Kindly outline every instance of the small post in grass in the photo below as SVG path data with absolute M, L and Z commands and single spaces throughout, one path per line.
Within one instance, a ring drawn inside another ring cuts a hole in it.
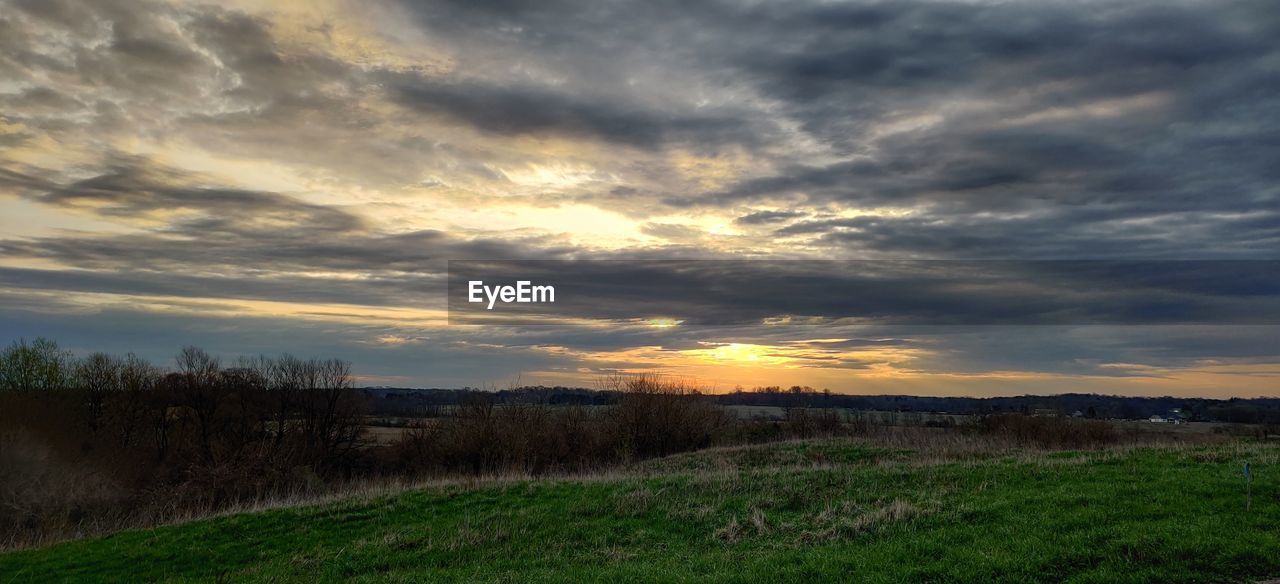
M 1243 468 L 1243 472 L 1246 484 L 1246 492 L 1247 496 L 1246 501 L 1246 510 L 1248 511 L 1251 506 L 1251 470 L 1250 465 L 1247 461 Z

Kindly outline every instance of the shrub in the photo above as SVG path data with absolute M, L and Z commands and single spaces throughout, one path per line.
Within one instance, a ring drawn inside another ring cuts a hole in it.
M 980 434 L 1005 438 L 1020 446 L 1029 446 L 1050 449 L 1094 448 L 1119 443 L 1121 436 L 1114 426 L 1102 421 L 1016 414 L 994 414 L 977 418 L 968 429 Z

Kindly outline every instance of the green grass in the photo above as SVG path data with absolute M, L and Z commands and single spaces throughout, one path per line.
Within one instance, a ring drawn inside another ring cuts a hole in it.
M 927 581 L 932 582 L 1180 582 L 1241 581 L 1280 575 L 1280 448 L 1256 444 L 1170 449 L 1006 455 L 955 462 L 866 447 L 849 441 L 827 440 L 695 453 L 644 463 L 632 474 L 579 480 L 500 482 L 475 487 L 439 487 L 387 497 L 230 516 L 0 555 L 0 581 L 282 580 L 287 581 L 575 581 L 759 581 L 835 579 L 869 582 Z M 1241 465 L 1248 459 L 1255 470 L 1252 510 L 1246 511 Z

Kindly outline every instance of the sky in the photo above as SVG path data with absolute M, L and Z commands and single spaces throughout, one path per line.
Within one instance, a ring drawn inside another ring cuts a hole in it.
M 591 386 L 612 373 L 656 372 L 689 380 L 712 391 L 767 385 L 806 385 L 846 393 L 968 395 L 1080 392 L 1214 397 L 1280 395 L 1280 326 L 1265 322 L 1060 322 L 1020 325 L 845 321 L 825 303 L 775 305 L 767 287 L 712 308 L 741 316 L 717 327 L 598 311 L 571 325 L 450 324 L 445 293 L 447 260 L 1119 260 L 1277 260 L 1280 243 L 1280 17 L 1271 0 L 770 2 L 352 1 L 192 3 L 138 0 L 0 0 L 0 342 L 45 336 L 78 353 L 132 351 L 165 365 L 182 344 L 195 344 L 225 357 L 282 352 L 349 359 L 363 384 L 434 387 L 558 384 Z M 650 295 L 685 306 L 706 306 L 705 289 L 676 287 Z M 1277 296 L 1274 277 L 1229 291 L 1230 298 Z M 927 297 L 929 289 L 906 283 L 888 293 Z M 816 269 L 814 282 L 845 282 L 841 274 Z M 819 324 L 778 326 L 797 311 Z M 632 305 L 621 296 L 596 299 L 614 308 Z M 1019 302 L 992 289 L 988 304 Z

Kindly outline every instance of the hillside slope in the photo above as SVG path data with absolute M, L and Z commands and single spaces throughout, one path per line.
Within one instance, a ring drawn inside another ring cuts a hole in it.
M 1280 575 L 1280 447 L 1256 444 L 1060 453 L 1024 453 L 960 461 L 873 449 L 845 440 L 825 440 L 717 450 L 649 461 L 627 473 L 575 480 L 498 481 L 472 486 L 437 487 L 386 497 L 231 516 L 0 555 L 0 582 L 230 579 L 303 581 L 470 580 L 533 581 L 596 580 L 692 580 L 739 581 L 833 578 L 872 582 L 921 581 L 1234 581 Z M 1253 500 L 1247 511 L 1241 466 L 1247 460 L 1254 469 Z

